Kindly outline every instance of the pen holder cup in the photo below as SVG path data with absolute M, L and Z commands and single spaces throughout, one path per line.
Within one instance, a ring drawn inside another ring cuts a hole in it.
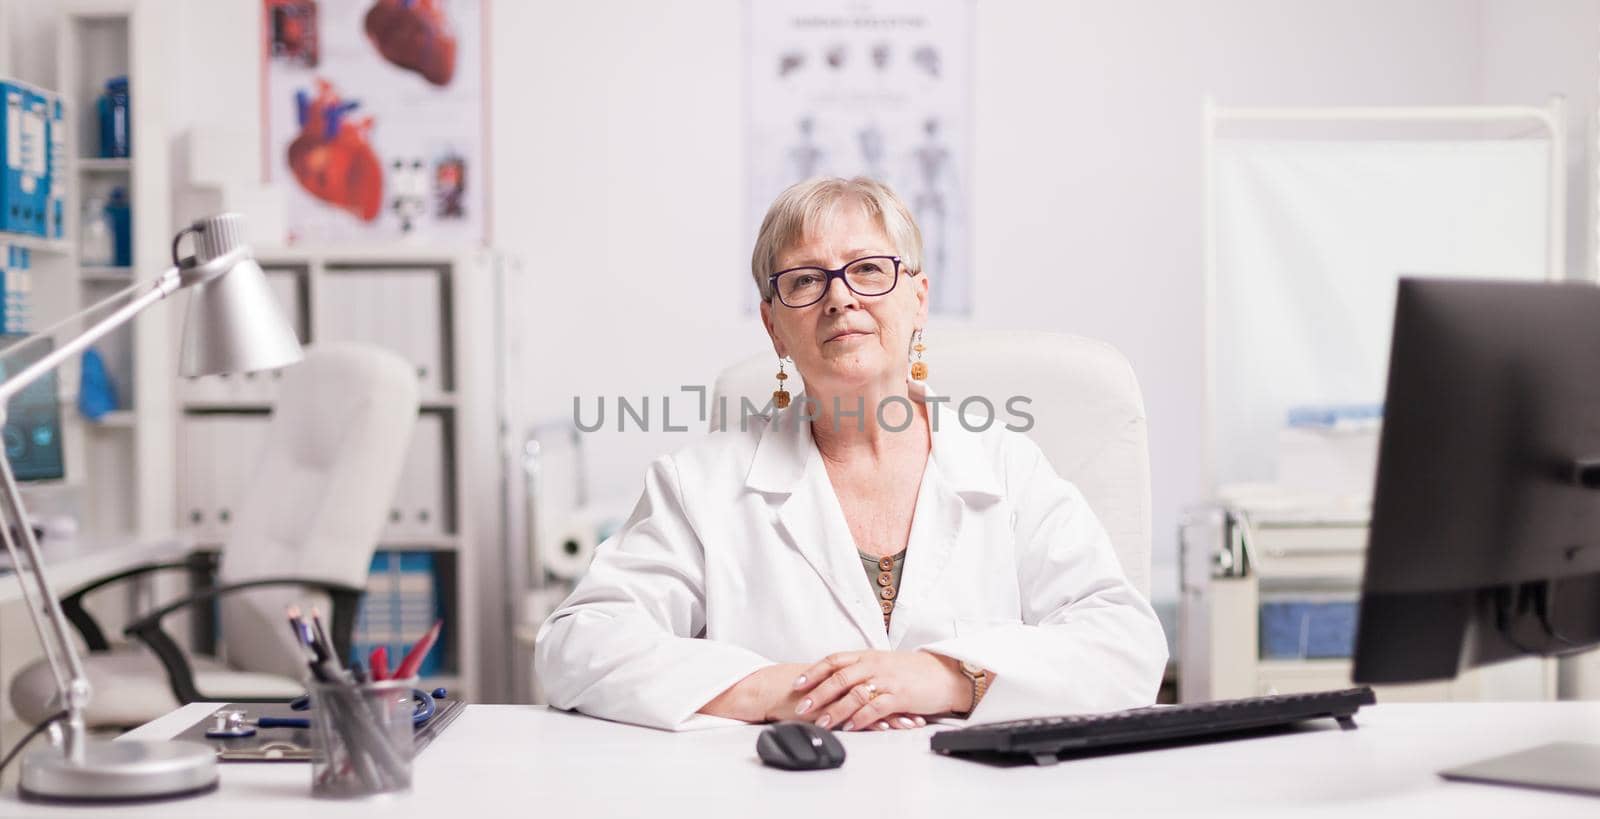
M 412 691 L 418 681 L 414 678 L 361 684 L 310 681 L 308 689 L 311 700 L 310 722 L 312 746 L 312 796 L 319 798 L 347 799 L 410 791 L 414 751 Z

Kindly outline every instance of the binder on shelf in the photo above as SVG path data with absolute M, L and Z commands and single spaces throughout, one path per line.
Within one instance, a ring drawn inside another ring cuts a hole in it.
M 393 663 L 438 620 L 444 619 L 449 627 L 449 615 L 445 611 L 436 557 L 433 553 L 381 550 L 375 553 L 369 569 L 366 591 L 359 606 L 352 645 L 353 658 L 364 664 L 371 650 L 382 645 Z M 419 676 L 428 677 L 438 675 L 444 667 L 443 658 L 450 654 L 449 639 L 452 629 L 446 628 L 419 668 Z
M 185 474 L 180 477 L 180 508 L 183 512 L 185 527 L 201 542 L 219 542 L 229 535 L 239 502 L 254 485 L 255 471 L 264 453 L 269 416 L 258 413 L 209 413 L 189 416 L 183 424 Z
M 0 230 L 43 236 L 46 193 L 47 140 L 43 94 L 23 84 L 8 80 L 0 80 L 0 92 L 4 98 L 4 122 L 0 132 L 0 155 L 4 159 L 0 164 Z
M 215 416 L 221 423 L 214 429 L 218 439 L 213 450 L 217 459 L 216 469 L 220 478 L 216 486 L 220 494 L 215 505 L 215 516 L 224 532 L 231 532 L 233 520 L 240 502 L 255 485 L 256 471 L 264 455 L 270 416 L 263 414 L 220 414 Z
M 415 367 L 423 400 L 443 395 L 449 385 L 443 368 L 444 352 L 443 316 L 446 305 L 442 294 L 441 272 L 435 269 L 365 269 L 354 271 L 340 271 L 327 277 L 324 290 L 327 320 L 326 331 L 330 339 L 372 343 L 399 354 Z
M 31 305 L 30 250 L 9 244 L 6 248 L 4 268 L 0 268 L 0 334 L 30 333 Z
M 20 120 L 20 139 L 18 143 L 20 149 L 21 171 L 18 177 L 19 199 L 22 206 L 20 232 L 43 237 L 47 234 L 45 213 L 48 209 L 49 190 L 48 161 L 49 148 L 48 129 L 49 113 L 45 95 L 38 89 L 18 84 L 22 97 L 23 109 Z
M 212 489 L 214 484 L 212 426 L 206 416 L 192 416 L 183 419 L 179 432 L 180 470 L 178 477 L 178 506 L 180 517 L 180 527 L 194 535 L 198 542 L 218 542 L 221 534 L 215 527 L 211 512 L 214 503 Z
M 1358 601 L 1350 594 L 1300 592 L 1291 593 L 1263 594 L 1259 607 L 1259 658 L 1265 660 L 1347 659 L 1353 656 Z
M 61 94 L 46 93 L 49 110 L 47 129 L 49 146 L 47 175 L 49 179 L 48 192 L 47 228 L 46 234 L 49 238 L 60 239 L 65 236 L 65 202 L 67 193 L 72 183 L 67 173 L 65 105 Z
M 4 106 L 3 127 L 0 127 L 0 231 L 20 233 L 23 222 L 20 181 L 23 166 L 22 151 L 22 120 L 24 113 L 24 91 L 16 84 L 9 81 L 0 81 L 0 100 Z
M 31 168 L 35 182 L 29 198 L 32 204 L 30 232 L 41 237 L 48 237 L 50 231 L 48 214 L 50 210 L 51 189 L 50 158 L 51 145 L 49 133 L 49 124 L 51 116 L 49 95 L 37 89 L 30 89 L 28 98 L 30 115 L 26 120 L 31 131 L 29 141 L 37 149 L 29 155 L 35 161 Z
M 446 456 L 445 419 L 436 412 L 421 412 L 417 420 L 385 529 L 385 539 L 400 540 L 411 538 L 436 538 L 447 533 L 447 514 L 448 460 Z
M 442 364 L 443 354 L 442 311 L 446 301 L 442 298 L 440 273 L 432 270 L 406 270 L 385 274 L 384 291 L 391 301 L 390 309 L 384 312 L 384 339 L 394 344 L 416 369 L 422 396 L 436 396 L 444 393 L 446 386 Z
M 0 97 L 4 106 L 4 116 L 0 128 L 0 230 L 61 239 L 64 235 L 65 199 L 70 183 L 66 169 L 66 135 L 65 110 L 61 95 L 12 80 L 0 80 Z

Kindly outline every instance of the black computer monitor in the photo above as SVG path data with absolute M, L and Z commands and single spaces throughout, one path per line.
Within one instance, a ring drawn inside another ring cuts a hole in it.
M 61 436 L 62 421 L 56 373 L 52 370 L 7 401 L 3 430 L 4 453 L 16 479 L 23 482 L 63 480 L 65 476 L 65 464 Z M 22 340 L 29 336 L 18 334 L 0 334 L 0 381 L 39 360 L 54 348 L 50 337 L 36 337 L 24 344 Z
M 1525 655 L 1558 655 L 1600 645 L 1600 289 L 1591 284 L 1404 279 L 1399 285 L 1371 523 L 1352 677 L 1363 684 L 1449 679 L 1466 668 Z M 1587 783 L 1600 791 L 1600 769 Z

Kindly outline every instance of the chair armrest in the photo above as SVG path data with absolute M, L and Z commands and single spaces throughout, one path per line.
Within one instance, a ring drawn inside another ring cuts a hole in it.
M 108 651 L 110 646 L 99 625 L 83 606 L 83 599 L 89 593 L 111 584 L 157 571 L 174 570 L 187 570 L 193 575 L 214 576 L 218 565 L 218 555 L 214 552 L 204 552 L 196 551 L 177 561 L 143 564 L 96 579 L 76 589 L 60 601 L 63 613 L 83 637 L 90 652 Z
M 166 671 L 175 697 L 183 704 L 212 700 L 197 689 L 189 662 L 175 641 L 161 627 L 163 619 L 178 610 L 243 590 L 277 586 L 294 586 L 313 589 L 329 594 L 333 608 L 330 638 L 341 661 L 349 655 L 357 608 L 365 589 L 306 578 L 263 578 L 208 588 L 171 602 L 143 615 L 123 629 L 125 634 L 141 641 L 157 655 Z M 230 702 L 278 702 L 276 698 L 255 698 L 229 697 Z

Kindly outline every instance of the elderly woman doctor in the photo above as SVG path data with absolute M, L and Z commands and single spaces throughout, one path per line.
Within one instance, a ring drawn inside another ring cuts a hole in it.
M 777 197 L 762 224 L 751 261 L 763 320 L 780 363 L 775 409 L 654 461 L 639 503 L 619 533 L 600 547 L 586 577 L 539 631 L 535 663 L 550 704 L 606 718 L 668 729 L 687 728 L 701 714 L 752 722 L 799 718 L 842 730 L 883 730 L 921 726 L 928 717 L 955 715 L 982 721 L 1121 708 L 1152 704 L 1167 656 L 1163 632 L 1149 605 L 1125 578 L 1106 534 L 1078 490 L 1057 475 L 1028 438 L 999 426 L 973 433 L 923 387 L 921 380 L 937 361 L 921 342 L 930 283 L 921 270 L 921 233 L 899 197 L 872 180 L 827 178 L 796 184 Z M 787 403 L 785 358 L 804 381 L 805 394 Z

